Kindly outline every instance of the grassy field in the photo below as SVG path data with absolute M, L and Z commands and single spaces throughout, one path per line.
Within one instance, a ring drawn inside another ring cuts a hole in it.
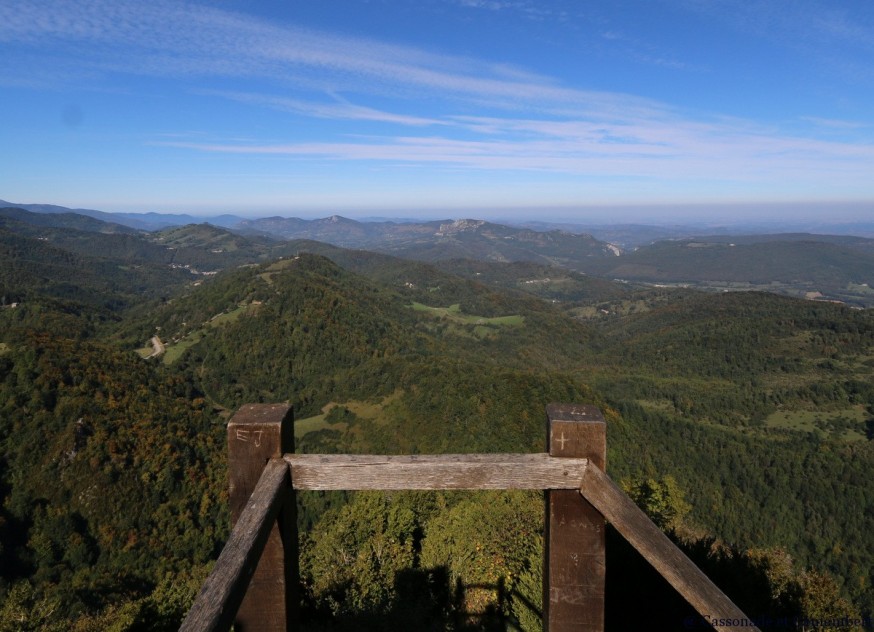
M 849 283 L 847 286 L 847 291 L 861 295 L 865 295 L 874 296 L 874 288 L 872 288 L 867 284 L 859 284 Z
M 865 426 L 869 416 L 864 407 L 857 406 L 849 409 L 833 411 L 778 411 L 768 416 L 765 421 L 765 426 L 769 428 L 778 428 L 802 432 L 814 432 L 819 431 L 836 439 L 847 441 L 866 441 Z
M 294 420 L 294 432 L 295 438 L 300 438 L 307 433 L 325 429 L 331 429 L 344 430 L 347 424 L 330 424 L 325 419 L 330 411 L 332 405 L 330 404 L 323 408 L 323 412 L 318 415 L 306 418 Z
M 173 364 L 190 348 L 199 342 L 203 337 L 207 329 L 214 328 L 236 321 L 243 315 L 258 308 L 261 303 L 256 302 L 239 306 L 232 310 L 215 315 L 199 329 L 193 331 L 174 343 L 165 341 L 165 352 L 162 358 L 162 362 L 167 365 Z M 150 356 L 153 350 L 150 345 L 136 350 L 141 357 L 146 358 Z
M 417 311 L 449 323 L 448 331 L 455 335 L 481 340 L 497 336 L 502 328 L 511 327 L 519 327 L 524 325 L 524 317 L 520 315 L 512 315 L 496 317 L 487 317 L 464 313 L 461 309 L 460 304 L 454 304 L 447 307 L 432 307 L 413 301 L 411 308 Z
M 267 267 L 267 271 L 258 275 L 258 277 L 265 281 L 269 285 L 273 285 L 272 277 L 274 273 L 279 272 L 290 267 L 297 259 L 297 257 L 290 259 L 283 259 L 276 262 Z
M 865 284 L 848 283 L 845 287 L 838 287 L 826 284 L 820 284 L 809 282 L 789 282 L 773 281 L 765 283 L 758 283 L 734 281 L 708 281 L 674 282 L 667 281 L 656 283 L 642 283 L 656 287 L 690 287 L 705 291 L 715 291 L 719 292 L 734 291 L 760 291 L 807 299 L 844 302 L 857 307 L 869 308 L 874 307 L 874 289 Z M 808 293 L 821 293 L 821 296 L 809 296 Z
M 257 306 L 253 302 L 252 304 L 242 305 L 233 310 L 219 314 L 210 319 L 205 325 L 209 327 L 216 327 L 228 323 L 233 322 L 240 318 L 243 314 Z
M 170 365 L 180 358 L 188 349 L 198 343 L 203 338 L 203 330 L 198 330 L 186 336 L 178 342 L 171 345 L 167 343 L 165 352 L 162 359 L 164 364 Z
M 330 423 L 326 419 L 332 410 L 338 406 L 343 406 L 353 413 L 359 418 L 378 421 L 384 408 L 403 395 L 403 390 L 398 390 L 378 402 L 354 400 L 342 403 L 330 402 L 321 408 L 321 414 L 301 419 L 294 419 L 294 434 L 297 439 L 308 433 L 324 429 L 330 429 L 343 431 L 348 428 L 347 423 Z
M 612 318 L 651 311 L 652 307 L 646 300 L 637 299 L 635 300 L 623 300 L 603 305 L 603 304 L 574 307 L 568 310 L 569 315 L 575 318 L 583 320 L 599 319 L 608 317 Z
M 642 407 L 653 410 L 658 411 L 671 413 L 675 411 L 675 406 L 669 399 L 638 399 L 637 401 Z
M 448 307 L 432 307 L 414 301 L 411 306 L 413 310 L 438 318 L 444 319 L 456 325 L 472 326 L 471 333 L 478 338 L 484 338 L 496 334 L 499 328 L 506 327 L 518 327 L 524 325 L 524 317 L 520 315 L 512 315 L 496 317 L 486 317 L 464 313 L 461 309 L 460 304 L 454 304 Z

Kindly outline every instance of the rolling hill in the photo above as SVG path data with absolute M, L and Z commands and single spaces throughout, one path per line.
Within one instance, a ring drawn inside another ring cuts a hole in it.
M 108 223 L 117 223 L 138 231 L 152 231 L 174 226 L 201 223 L 208 220 L 204 218 L 185 214 L 175 214 L 150 212 L 144 213 L 109 213 L 97 210 L 80 208 L 74 209 L 56 205 L 46 204 L 30 204 L 14 203 L 0 200 L 0 207 L 11 207 L 26 210 L 32 213 L 49 215 L 74 213 Z M 208 221 L 216 226 L 232 227 L 238 224 L 243 218 L 231 215 L 209 216 Z
M 337 216 L 319 220 L 272 218 L 242 222 L 238 228 L 290 239 L 304 239 L 320 241 L 343 247 L 365 249 L 429 262 L 458 258 L 501 261 L 530 261 L 550 265 L 563 265 L 590 257 L 608 257 L 618 255 L 619 249 L 590 237 L 557 230 L 542 232 L 470 219 L 419 223 L 359 222 Z
M 770 236 L 710 239 L 699 238 L 688 240 L 658 242 L 609 261 L 588 260 L 579 270 L 593 275 L 653 284 L 686 284 L 705 289 L 728 290 L 762 290 L 802 297 L 837 300 L 864 307 L 874 305 L 874 250 L 874 239 L 788 235 Z
M 435 264 L 310 241 L 271 241 L 199 224 L 143 235 L 35 225 L 7 217 L 0 232 L 0 276 L 6 297 L 0 315 L 0 614 L 59 629 L 74 619 L 81 628 L 173 629 L 226 536 L 223 422 L 241 403 L 289 401 L 295 409 L 298 450 L 312 452 L 409 453 L 542 450 L 544 405 L 550 401 L 594 402 L 608 417 L 610 474 L 631 488 L 671 491 L 664 501 L 686 509 L 675 534 L 757 614 L 827 613 L 871 612 L 874 553 L 868 508 L 874 505 L 874 313 L 758 292 L 722 293 L 621 284 L 533 261 L 438 260 Z M 396 572 L 439 567 L 464 584 L 482 583 L 484 567 L 531 603 L 537 594 L 541 498 L 536 495 L 466 499 L 461 495 L 396 495 L 379 500 L 365 495 L 312 495 L 300 498 L 305 606 L 314 618 L 397 614 Z M 549 241 L 475 223 L 445 231 L 456 243 L 505 242 L 530 254 Z M 776 243 L 810 252 L 804 239 L 730 245 L 715 240 L 660 245 L 667 260 L 714 252 L 717 259 L 740 248 L 770 248 Z M 408 547 L 378 566 L 330 563 L 339 547 L 353 559 L 372 560 L 372 537 Z M 514 534 L 511 545 L 475 525 L 489 524 L 486 508 L 495 508 Z M 222 262 L 215 275 L 195 275 L 166 256 Z M 156 333 L 164 340 L 165 355 L 146 359 L 134 352 Z M 592 256 L 616 265 L 635 254 Z M 504 605 L 506 616 L 521 620 L 520 603 Z
M 167 249 L 162 260 L 209 270 L 287 255 L 295 249 L 283 246 L 284 241 L 311 240 L 347 248 L 367 250 L 430 263 L 456 260 L 529 263 L 567 269 L 587 275 L 650 284 L 688 285 L 717 291 L 760 290 L 819 300 L 835 300 L 861 307 L 874 306 L 871 278 L 874 270 L 874 240 L 859 237 L 802 233 L 717 235 L 666 240 L 627 250 L 585 234 L 547 228 L 547 224 L 532 224 L 541 230 L 506 226 L 478 220 L 420 222 L 358 221 L 336 216 L 316 220 L 276 217 L 248 220 L 224 218 L 233 231 L 208 224 L 189 224 L 131 236 L 125 245 L 121 239 L 106 242 L 98 251 L 118 255 L 140 238 Z M 68 213 L 58 213 L 49 221 L 45 212 L 65 209 L 31 204 L 44 214 L 4 211 L 8 216 L 35 226 L 62 225 L 84 231 L 119 232 L 123 227 Z M 670 234 L 670 230 L 643 226 L 605 227 L 598 234 L 634 245 L 642 239 Z M 74 239 L 66 246 L 75 250 Z

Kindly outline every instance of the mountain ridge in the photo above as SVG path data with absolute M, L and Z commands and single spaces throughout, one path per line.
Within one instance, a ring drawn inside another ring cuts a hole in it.
M 138 250 L 133 241 L 140 238 L 173 251 L 161 256 L 175 264 L 212 272 L 232 264 L 253 263 L 292 252 L 287 240 L 311 240 L 431 263 L 455 260 L 521 262 L 563 268 L 583 274 L 650 285 L 687 285 L 714 291 L 763 290 L 816 300 L 841 301 L 859 307 L 874 307 L 874 240 L 863 237 L 798 233 L 755 235 L 709 235 L 663 240 L 624 251 L 613 244 L 597 240 L 590 235 L 560 230 L 539 231 L 476 219 L 440 220 L 425 222 L 362 222 L 336 215 L 314 220 L 277 217 L 241 221 L 235 229 L 200 223 L 128 235 L 128 249 Z M 118 224 L 105 224 L 73 214 L 58 214 L 48 221 L 46 216 L 8 209 L 6 222 L 25 221 L 40 227 L 55 223 L 106 234 L 125 232 Z M 102 245 L 89 245 L 86 239 L 79 239 L 78 247 L 96 252 L 124 249 L 122 237 L 104 237 Z M 73 237 L 54 234 L 58 243 L 65 239 L 75 249 Z
M 846 612 L 841 591 L 865 608 L 874 606 L 870 577 L 874 548 L 862 506 L 871 506 L 874 435 L 874 312 L 754 292 L 717 294 L 614 282 L 532 262 L 441 260 L 432 263 L 309 241 L 268 241 L 200 223 L 142 235 L 117 235 L 9 222 L 0 232 L 2 293 L 14 302 L 23 287 L 32 290 L 16 307 L 0 301 L 0 487 L 5 501 L 0 506 L 0 612 L 39 612 L 42 597 L 54 600 L 56 617 L 140 617 L 174 630 L 199 581 L 226 537 L 224 421 L 241 403 L 289 401 L 295 409 L 296 449 L 311 453 L 521 452 L 543 450 L 543 405 L 553 400 L 600 406 L 610 426 L 610 474 L 619 482 L 669 488 L 689 502 L 688 524 L 724 540 L 731 551 L 755 550 L 791 569 L 790 551 L 796 569 L 823 568 L 835 576 L 795 574 Z M 362 533 L 381 515 L 420 516 L 411 533 L 464 533 L 457 545 L 479 568 L 480 518 L 460 497 L 418 498 L 414 509 L 399 511 L 400 495 L 370 513 L 354 513 L 369 501 L 322 495 L 301 497 L 302 559 L 308 603 L 350 594 L 357 582 L 390 595 L 396 577 L 386 568 L 319 589 L 318 573 L 331 571 L 338 516 L 348 515 Z M 537 593 L 538 552 L 501 542 L 508 588 Z M 226 261 L 214 275 L 198 275 L 178 266 L 186 249 Z M 477 221 L 445 222 L 447 237 L 464 247 L 464 238 L 502 230 Z M 747 600 L 758 614 L 781 606 L 764 587 Z M 512 499 L 513 506 L 541 516 L 542 496 Z M 151 292 L 137 292 L 131 276 L 149 273 Z M 156 334 L 166 349 L 159 357 L 142 348 Z M 483 578 L 454 569 L 468 585 Z M 144 248 L 107 248 L 131 239 Z

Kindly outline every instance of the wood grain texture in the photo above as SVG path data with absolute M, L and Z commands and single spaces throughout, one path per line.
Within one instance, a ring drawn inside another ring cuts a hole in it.
M 293 491 L 289 486 L 285 488 L 286 499 L 281 512 L 271 526 L 270 534 L 259 564 L 249 584 L 235 620 L 235 629 L 247 632 L 286 632 L 292 624 L 296 625 L 299 581 L 296 523 L 296 504 L 293 498 Z M 232 527 L 236 524 L 267 462 L 272 459 L 294 451 L 293 420 L 290 406 L 283 404 L 248 404 L 240 407 L 227 425 L 230 495 L 229 499 Z
M 279 458 L 268 463 L 215 565 L 180 628 L 180 632 L 216 632 L 229 630 L 254 572 L 285 497 L 284 492 L 289 486 L 288 465 Z
M 235 524 L 257 483 L 268 459 L 281 457 L 285 452 L 293 452 L 293 421 L 285 421 L 290 414 L 290 406 L 283 405 L 249 404 L 241 407 L 229 422 L 227 428 L 229 471 L 231 525 Z M 287 427 L 292 429 L 289 439 Z
M 403 456 L 355 455 L 306 455 L 286 454 L 285 459 L 291 468 L 292 486 L 297 490 L 396 490 L 557 489 L 572 490 L 576 497 L 587 459 L 555 459 L 544 453 L 530 454 L 421 455 Z
M 553 490 L 545 492 L 544 609 L 544 629 L 550 632 L 603 632 L 605 619 L 604 610 L 604 589 L 606 577 L 604 519 L 600 512 L 580 496 L 578 491 Z M 597 407 L 562 404 L 550 404 L 547 408 L 547 448 L 551 457 L 558 461 L 582 458 L 603 468 L 606 460 L 606 425 Z
M 553 404 L 547 407 L 547 453 L 378 456 L 374 455 L 294 455 L 291 410 L 285 405 L 250 405 L 242 407 L 228 425 L 232 515 L 236 526 L 180 631 L 228 630 L 233 623 L 242 632 L 291 629 L 296 621 L 297 556 L 293 490 L 343 490 L 546 489 L 546 524 L 544 562 L 544 629 L 550 632 L 604 631 L 604 521 L 605 517 L 701 615 L 710 620 L 749 622 L 748 618 L 695 566 L 606 475 L 606 425 L 597 407 Z M 750 631 L 758 628 L 742 624 L 714 625 L 717 630 Z M 234 615 L 241 603 L 251 605 L 250 618 L 241 620 Z M 260 573 L 264 575 L 260 588 L 253 590 Z
M 617 530 L 701 615 L 713 620 L 750 621 L 738 607 L 692 562 L 682 553 L 600 468 L 592 463 L 585 471 L 580 493 L 609 520 Z M 717 630 L 749 632 L 759 629 L 753 626 L 740 624 L 736 626 L 713 626 Z

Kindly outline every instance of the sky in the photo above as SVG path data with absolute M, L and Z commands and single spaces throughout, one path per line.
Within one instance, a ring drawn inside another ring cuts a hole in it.
M 874 1 L 856 0 L 215 0 L 1 0 L 0 21 L 0 198 L 20 203 L 48 203 L 107 211 L 319 217 L 337 213 L 350 217 L 513 217 L 533 219 L 656 219 L 720 216 L 874 219 Z

